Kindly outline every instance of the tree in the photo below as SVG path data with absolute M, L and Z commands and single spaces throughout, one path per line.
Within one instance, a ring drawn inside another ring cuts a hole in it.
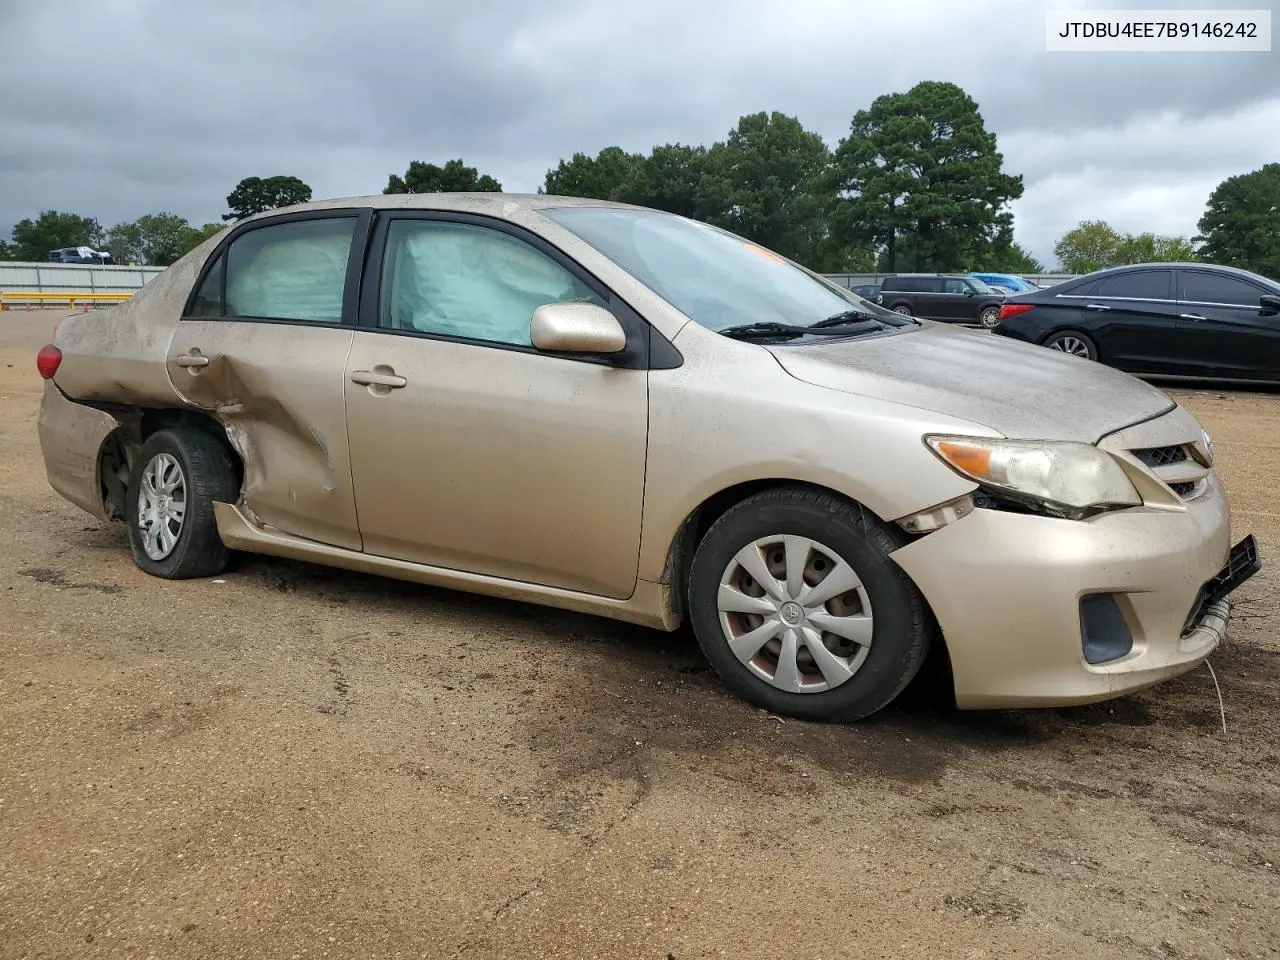
M 146 263 L 161 266 L 168 266 L 178 259 L 190 248 L 186 246 L 192 228 L 186 219 L 171 213 L 149 214 L 139 218 L 136 225 L 142 239 L 142 253 Z
M 30 218 L 19 221 L 13 228 L 11 254 L 15 259 L 23 261 L 47 261 L 49 251 L 65 247 L 82 246 L 98 247 L 102 241 L 102 233 L 98 220 L 53 210 L 45 210 L 34 221 Z
M 1124 238 L 1104 221 L 1082 221 L 1055 243 L 1054 252 L 1063 270 L 1070 273 L 1083 274 L 1115 265 L 1119 262 L 1117 253 Z
M 979 261 L 971 265 L 971 269 L 994 272 L 1014 274 L 1036 274 L 1045 272 L 1044 265 L 1013 240 L 1011 232 L 1007 238 L 997 240 L 986 254 Z
M 1197 260 L 1197 254 L 1191 241 L 1184 237 L 1156 235 L 1149 232 L 1135 235 L 1124 235 L 1116 251 L 1116 265 L 1123 264 L 1161 262 L 1181 262 Z
M 148 265 L 169 266 L 206 239 L 226 228 L 224 224 L 212 223 L 196 229 L 186 219 L 168 212 L 142 216 L 135 222 L 118 224 L 106 232 L 106 246 L 115 261 L 122 264 L 135 263 Z
M 1201 258 L 1210 262 L 1239 267 L 1275 279 L 1280 278 L 1280 163 L 1269 163 L 1255 171 L 1225 179 L 1210 195 L 1205 213 L 1198 223 Z
M 1083 221 L 1058 240 L 1053 249 L 1064 271 L 1081 274 L 1116 266 L 1137 263 L 1190 261 L 1198 258 L 1191 241 L 1184 237 L 1156 235 L 1152 233 L 1132 234 L 1120 234 L 1104 221 Z
M 105 247 L 117 264 L 146 264 L 143 252 L 143 240 L 141 231 L 136 222 L 116 224 L 105 232 Z
M 274 176 L 267 178 L 251 177 L 243 179 L 226 198 L 230 212 L 222 217 L 223 221 L 236 220 L 280 207 L 309 202 L 312 196 L 312 189 L 296 176 Z
M 743 116 L 724 142 L 715 144 L 707 153 L 705 174 L 700 180 L 701 202 L 710 221 L 815 269 L 833 268 L 845 244 L 831 234 L 829 219 L 835 199 L 830 189 L 832 155 L 818 134 L 805 130 L 798 119 L 776 112 Z
M 561 160 L 555 169 L 547 171 L 544 182 L 537 192 L 552 195 L 617 200 L 636 176 L 646 159 L 640 154 L 628 154 L 619 147 L 611 146 L 601 150 L 594 159 L 583 153 L 576 153 L 567 161 Z
M 834 220 L 836 231 L 848 241 L 865 240 L 884 247 L 888 270 L 899 269 L 898 240 L 914 233 L 914 269 L 956 270 L 983 255 L 1012 224 L 1012 215 L 1001 208 L 1023 193 L 1022 177 L 1004 174 L 994 134 L 988 133 L 974 100 L 953 83 L 924 81 L 905 92 L 883 95 L 853 117 L 849 136 L 842 140 L 835 153 L 835 187 L 841 199 Z
M 225 224 L 219 223 L 207 223 L 200 227 L 189 226 L 183 234 L 181 255 L 184 255 L 226 228 Z
M 0 261 L 7 261 L 17 259 L 14 253 L 15 248 L 8 241 L 0 240 Z
M 690 218 L 707 219 L 712 213 L 705 202 L 703 183 L 707 165 L 707 149 L 701 146 L 688 146 L 677 143 L 655 146 L 648 157 L 637 158 L 631 163 L 629 179 L 610 191 L 610 199 L 650 207 Z
M 490 175 L 480 175 L 477 168 L 468 166 L 460 159 L 453 159 L 446 162 L 443 167 L 420 161 L 412 161 L 403 178 L 394 174 L 390 176 L 383 194 L 412 194 L 442 192 L 501 192 L 503 186 Z

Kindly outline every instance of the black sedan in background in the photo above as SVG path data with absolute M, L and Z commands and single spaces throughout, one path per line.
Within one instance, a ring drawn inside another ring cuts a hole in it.
M 1002 308 L 997 334 L 1048 347 L 1139 374 L 1280 382 L 1280 283 L 1236 268 L 1193 263 L 1163 263 L 1126 266 L 1100 271 L 1044 289 L 1011 297 Z

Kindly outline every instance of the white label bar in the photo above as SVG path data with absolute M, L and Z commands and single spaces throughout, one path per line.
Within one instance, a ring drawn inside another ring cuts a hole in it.
M 1127 52 L 1271 52 L 1271 10 L 1074 10 L 1049 10 L 1046 15 L 1046 50 L 1055 52 L 1098 51 Z

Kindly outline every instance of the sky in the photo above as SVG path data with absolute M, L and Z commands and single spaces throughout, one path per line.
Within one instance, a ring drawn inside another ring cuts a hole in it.
M 1271 53 L 1046 53 L 1045 11 L 1064 8 L 1267 9 L 1280 32 L 1280 0 L 1116 2 L 1017 0 L 505 0 L 66 0 L 0 0 L 0 238 L 20 219 L 51 208 L 97 217 L 104 227 L 164 210 L 202 224 L 220 219 L 231 188 L 244 176 L 297 175 L 313 187 L 315 199 L 377 193 L 413 159 L 439 163 L 456 156 L 498 179 L 509 192 L 533 192 L 560 159 L 616 144 L 636 153 L 667 142 L 710 144 L 723 138 L 742 115 L 763 110 L 792 114 L 834 148 L 847 133 L 852 116 L 878 97 L 930 79 L 957 83 L 975 99 L 1010 172 L 1024 175 L 1025 195 L 1013 205 L 1016 239 L 1051 267 L 1055 239 L 1083 219 L 1104 219 L 1120 231 L 1192 235 L 1210 192 L 1222 179 L 1280 160 L 1280 42 Z

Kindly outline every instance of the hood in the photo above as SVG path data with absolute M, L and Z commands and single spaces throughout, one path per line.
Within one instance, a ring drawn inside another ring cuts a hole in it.
M 1100 364 L 992 334 L 929 324 L 918 330 L 874 338 L 768 348 L 791 376 L 818 386 L 946 414 L 990 427 L 1011 439 L 1071 440 L 1094 443 L 1113 431 L 1162 414 L 1176 406 L 1163 392 L 1129 375 Z

